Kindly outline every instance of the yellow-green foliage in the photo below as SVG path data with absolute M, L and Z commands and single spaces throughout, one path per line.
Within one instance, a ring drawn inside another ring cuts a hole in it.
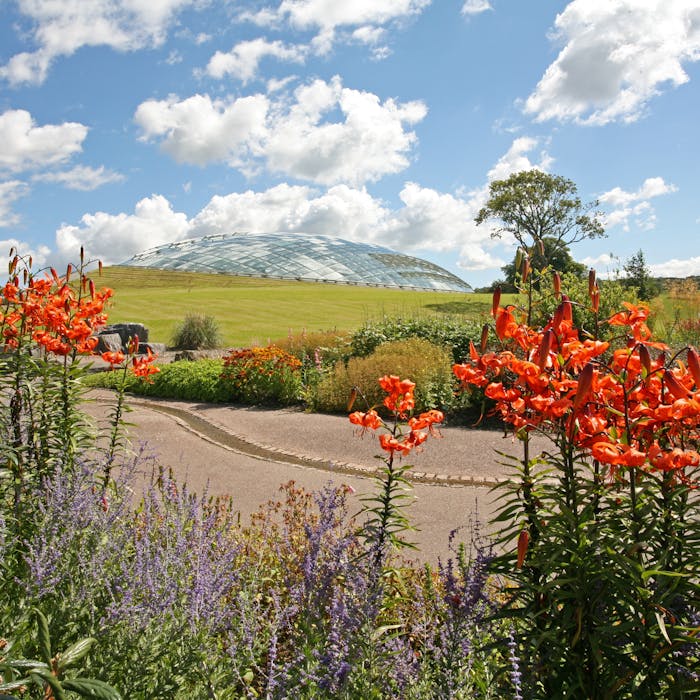
M 285 350 L 303 361 L 312 361 L 317 360 L 327 365 L 329 358 L 336 360 L 348 351 L 350 341 L 348 332 L 335 330 L 308 332 L 304 331 L 297 333 L 289 333 L 287 337 L 273 341 L 274 345 Z
M 332 371 L 315 387 L 310 402 L 314 410 L 337 412 L 345 412 L 351 390 L 356 386 L 370 405 L 380 404 L 385 397 L 377 381 L 382 375 L 395 374 L 415 382 L 416 411 L 421 411 L 433 408 L 442 408 L 450 404 L 453 397 L 454 379 L 451 371 L 452 359 L 448 350 L 422 339 L 413 338 L 381 344 L 369 357 L 351 358 L 347 364 L 339 361 Z M 363 411 L 366 407 L 359 397 L 355 406 Z

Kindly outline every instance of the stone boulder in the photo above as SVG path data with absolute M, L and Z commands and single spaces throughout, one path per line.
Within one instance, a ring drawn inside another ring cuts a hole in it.
M 124 350 L 121 337 L 118 333 L 108 333 L 102 332 L 97 336 L 98 340 L 98 343 L 96 347 L 95 352 L 100 354 L 104 352 L 118 352 Z
M 147 343 L 149 334 L 148 329 L 146 326 L 140 323 L 120 323 L 107 326 L 101 332 L 118 333 L 121 337 L 123 346 L 126 347 L 130 339 L 138 336 L 140 342 Z
M 137 336 L 139 340 L 139 345 L 148 343 L 148 328 L 142 324 L 138 323 L 121 323 L 108 325 L 103 328 L 97 333 L 98 343 L 96 352 L 115 351 L 127 352 L 129 340 Z M 145 348 L 137 352 L 146 352 Z M 156 352 L 153 348 L 151 352 Z
M 157 355 L 161 356 L 165 353 L 166 349 L 165 344 L 161 343 L 147 342 L 139 342 L 137 353 L 140 354 L 147 354 L 149 349 L 153 355 Z

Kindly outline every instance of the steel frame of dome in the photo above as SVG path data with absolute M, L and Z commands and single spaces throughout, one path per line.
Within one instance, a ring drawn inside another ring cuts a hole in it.
M 136 255 L 119 265 L 179 271 L 202 272 L 244 276 L 406 289 L 459 292 L 471 292 L 472 288 L 463 280 L 438 265 L 422 259 L 406 255 L 379 245 L 351 241 L 327 235 L 279 232 L 275 233 L 241 233 L 219 234 L 157 246 Z

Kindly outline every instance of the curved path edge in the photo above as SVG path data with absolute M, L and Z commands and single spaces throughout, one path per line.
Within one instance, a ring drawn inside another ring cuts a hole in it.
M 284 450 L 277 446 L 262 444 L 242 435 L 237 434 L 221 424 L 204 418 L 186 405 L 175 406 L 171 403 L 167 403 L 130 396 L 129 404 L 164 414 L 172 418 L 184 429 L 201 439 L 227 450 L 263 460 L 313 468 L 335 474 L 344 474 L 368 477 L 380 477 L 383 472 L 382 468 L 328 459 L 323 459 Z M 407 469 L 403 475 L 409 482 L 437 485 L 493 488 L 507 479 L 504 478 L 476 478 L 472 476 L 449 474 L 441 474 Z M 94 403 L 106 404 L 110 402 L 99 397 L 91 398 Z

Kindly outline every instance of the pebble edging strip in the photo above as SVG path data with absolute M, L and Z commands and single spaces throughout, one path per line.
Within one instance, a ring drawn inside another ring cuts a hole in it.
M 274 446 L 258 443 L 247 437 L 239 435 L 217 422 L 204 418 L 192 409 L 152 400 L 130 398 L 130 403 L 171 416 L 182 427 L 198 437 L 217 446 L 255 458 L 323 470 L 328 472 L 367 477 L 380 477 L 383 471 L 380 467 L 362 465 L 346 462 L 326 460 L 286 451 Z M 447 486 L 494 487 L 508 479 L 481 479 L 463 475 L 440 474 L 411 470 L 407 470 L 403 476 L 411 482 Z M 108 403 L 103 400 L 97 399 L 98 403 Z

